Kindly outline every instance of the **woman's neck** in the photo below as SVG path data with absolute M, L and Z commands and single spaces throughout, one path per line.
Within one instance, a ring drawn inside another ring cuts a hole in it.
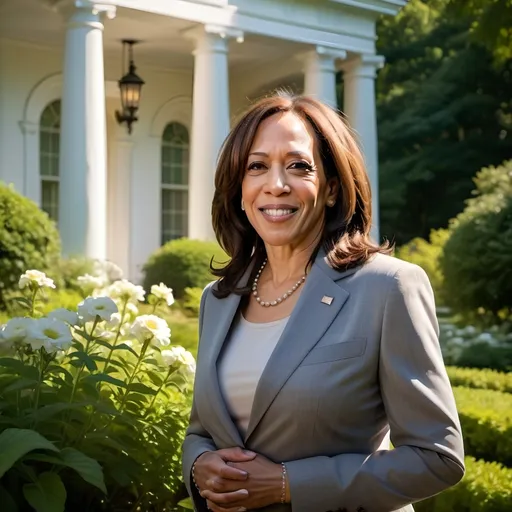
M 267 256 L 268 261 L 267 263 L 268 271 L 271 277 L 269 278 L 273 283 L 276 288 L 286 282 L 292 280 L 296 280 L 305 274 L 307 268 L 312 255 L 317 245 L 318 240 L 316 240 L 306 247 L 299 248 L 295 248 L 287 246 L 266 246 Z

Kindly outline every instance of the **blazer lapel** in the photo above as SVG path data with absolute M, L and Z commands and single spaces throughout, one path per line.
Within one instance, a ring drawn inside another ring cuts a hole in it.
M 284 331 L 264 370 L 257 387 L 249 424 L 245 439 L 247 441 L 281 389 L 292 374 L 310 351 L 318 342 L 336 317 L 350 294 L 334 282 L 333 278 L 341 279 L 345 275 L 333 270 L 323 261 L 323 254 L 319 254 L 305 284 L 304 288 Z
M 209 333 L 204 335 L 210 338 L 208 344 L 209 347 L 207 360 L 208 364 L 206 369 L 208 386 L 207 391 L 209 406 L 212 415 L 216 416 L 217 422 L 211 422 L 221 426 L 226 429 L 231 439 L 232 446 L 242 446 L 243 442 L 240 434 L 230 415 L 220 388 L 219 378 L 217 368 L 217 364 L 220 353 L 227 338 L 234 318 L 238 311 L 241 299 L 239 295 L 231 294 L 224 299 L 217 299 L 211 295 L 207 299 L 211 302 L 204 307 L 208 315 L 208 320 L 204 325 L 212 326 Z M 240 281 L 238 286 L 245 286 L 251 271 L 252 264 Z

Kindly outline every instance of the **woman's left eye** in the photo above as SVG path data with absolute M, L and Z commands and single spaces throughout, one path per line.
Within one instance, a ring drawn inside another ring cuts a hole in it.
M 309 171 L 313 171 L 314 169 L 312 165 L 306 162 L 295 162 L 288 166 L 292 169 L 296 169 Z

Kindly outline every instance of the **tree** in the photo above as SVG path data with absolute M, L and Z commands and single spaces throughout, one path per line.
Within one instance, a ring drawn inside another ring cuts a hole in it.
M 512 156 L 512 124 L 509 119 L 512 84 L 512 65 L 506 63 L 499 67 L 493 65 L 493 55 L 485 45 L 473 38 L 474 13 L 454 8 L 453 0 L 422 1 L 411 0 L 396 19 L 382 19 L 378 26 L 379 52 L 385 55 L 387 64 L 378 77 L 378 104 L 380 171 L 381 233 L 400 244 L 418 236 L 426 238 L 431 230 L 446 227 L 449 219 L 461 211 L 472 187 L 472 178 L 481 167 L 499 163 Z

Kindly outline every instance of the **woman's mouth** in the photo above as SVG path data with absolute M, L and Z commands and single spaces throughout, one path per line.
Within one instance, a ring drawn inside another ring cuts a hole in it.
M 298 210 L 298 208 L 286 207 L 265 207 L 263 208 L 259 208 L 265 218 L 270 221 L 275 222 L 282 222 L 287 220 L 293 216 Z

